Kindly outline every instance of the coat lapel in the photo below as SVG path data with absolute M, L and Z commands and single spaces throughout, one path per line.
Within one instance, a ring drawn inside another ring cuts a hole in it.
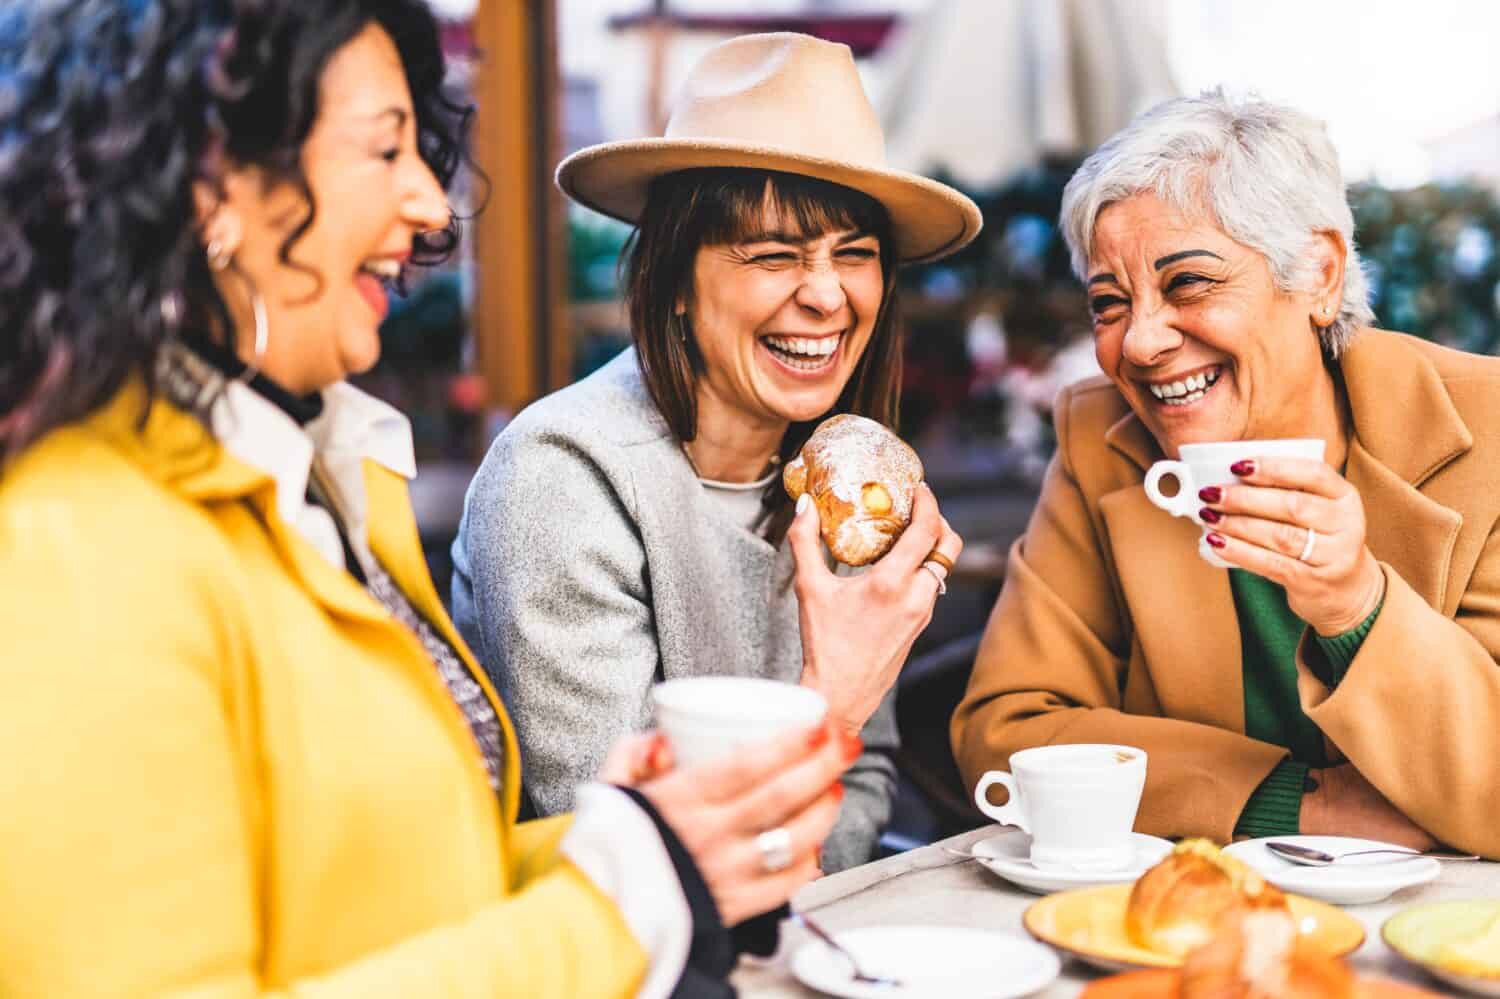
M 1473 439 L 1432 362 L 1400 335 L 1372 331 L 1359 337 L 1341 362 L 1356 432 L 1344 475 L 1361 493 L 1367 517 L 1367 543 L 1376 558 L 1392 566 L 1431 606 L 1451 615 L 1455 611 L 1461 588 L 1449 588 L 1454 549 L 1463 522 L 1460 513 L 1420 490 L 1444 467 L 1472 447 Z
M 421 546 L 419 533 L 405 478 L 369 459 L 363 462 L 369 515 L 367 529 L 369 548 L 421 615 L 459 655 L 471 677 L 480 685 L 498 716 L 505 748 L 504 803 L 507 829 L 515 820 L 519 809 L 520 753 L 513 727 L 500 698 L 483 670 L 453 624 L 432 582 Z
M 1143 657 L 1165 715 L 1236 731 L 1244 730 L 1244 713 L 1241 642 L 1227 572 L 1208 564 L 1197 553 L 1201 529 L 1188 519 L 1171 516 L 1153 505 L 1139 485 L 1104 494 L 1100 502 L 1110 548 Z

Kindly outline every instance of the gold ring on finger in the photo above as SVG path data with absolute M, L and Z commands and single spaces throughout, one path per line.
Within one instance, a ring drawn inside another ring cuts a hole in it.
M 938 586 L 937 595 L 940 596 L 946 594 L 946 582 L 947 570 L 939 563 L 936 560 L 930 559 L 923 562 L 920 568 L 928 571 L 937 581 Z
M 954 560 L 936 548 L 928 553 L 924 561 L 927 562 L 934 562 L 943 567 L 946 573 L 951 573 L 954 568 Z

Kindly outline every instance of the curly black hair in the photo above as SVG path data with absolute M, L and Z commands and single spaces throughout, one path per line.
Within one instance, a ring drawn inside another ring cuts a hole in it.
M 196 181 L 216 184 L 224 164 L 253 165 L 302 191 L 311 210 L 280 249 L 283 262 L 317 212 L 300 166 L 300 150 L 316 118 L 319 78 L 330 56 L 372 22 L 387 30 L 400 53 L 414 102 L 419 152 L 445 189 L 467 157 L 470 109 L 444 90 L 444 62 L 437 25 L 423 0 L 6 0 L 0 7 L 0 455 L 11 458 L 51 428 L 82 418 L 110 399 L 132 375 L 140 375 L 154 393 L 158 357 L 164 345 L 187 330 L 232 330 L 225 305 L 214 288 L 197 231 L 192 193 Z M 412 261 L 428 264 L 443 260 L 459 242 L 456 220 L 445 230 L 416 237 Z

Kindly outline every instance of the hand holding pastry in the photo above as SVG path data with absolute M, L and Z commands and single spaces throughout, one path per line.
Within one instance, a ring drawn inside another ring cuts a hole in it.
M 802 683 L 821 692 L 829 703 L 829 716 L 851 734 L 861 729 L 895 681 L 914 640 L 928 623 L 946 571 L 937 569 L 934 552 L 951 562 L 958 557 L 963 541 L 940 516 L 935 498 L 924 484 L 917 487 L 911 522 L 899 540 L 879 562 L 857 576 L 840 576 L 828 570 L 819 545 L 819 507 L 806 495 L 787 535 L 796 561 L 795 591 L 798 597 L 803 656 Z

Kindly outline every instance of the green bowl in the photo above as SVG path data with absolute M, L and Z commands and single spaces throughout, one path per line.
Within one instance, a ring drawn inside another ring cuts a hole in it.
M 1449 970 L 1438 963 L 1437 958 L 1443 947 L 1451 941 L 1480 934 L 1500 915 L 1500 899 L 1474 899 L 1423 904 L 1406 909 L 1385 921 L 1381 930 L 1382 940 L 1394 951 L 1443 981 L 1476 994 L 1500 997 L 1500 972 L 1492 976 L 1464 974 Z

